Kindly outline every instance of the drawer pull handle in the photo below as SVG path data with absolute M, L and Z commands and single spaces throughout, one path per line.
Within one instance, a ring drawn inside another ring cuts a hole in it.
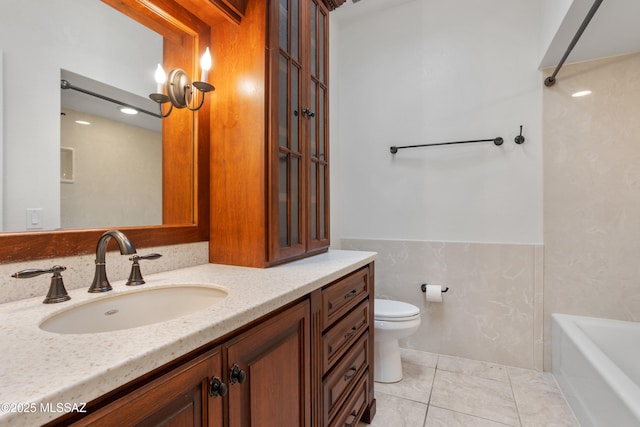
M 354 424 L 356 420 L 357 412 L 356 410 L 353 410 L 349 417 L 345 423 L 345 427 L 353 427 Z
M 347 381 L 351 380 L 355 375 L 357 373 L 357 369 L 356 368 L 352 368 L 348 370 L 344 377 L 344 380 Z
M 344 296 L 344 299 L 349 299 L 353 297 L 357 294 L 357 290 L 355 289 L 353 290 Z
M 357 328 L 355 325 L 349 332 L 345 334 L 345 339 L 349 339 L 351 337 L 356 334 L 357 330 Z

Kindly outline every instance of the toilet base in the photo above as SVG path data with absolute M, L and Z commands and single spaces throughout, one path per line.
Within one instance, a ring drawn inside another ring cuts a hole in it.
M 399 343 L 397 339 L 389 339 L 391 340 L 379 341 L 374 341 L 374 381 L 384 383 L 392 383 L 401 381 L 403 377 L 402 367 L 400 353 Z

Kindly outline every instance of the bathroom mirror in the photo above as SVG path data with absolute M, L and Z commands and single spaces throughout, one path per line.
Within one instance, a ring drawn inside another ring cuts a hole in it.
M 197 60 L 209 44 L 209 27 L 173 0 L 58 0 L 49 12 L 39 0 L 5 0 L 0 9 L 0 49 L 3 53 L 4 71 L 3 87 L 5 119 L 3 133 L 4 155 L 4 206 L 22 204 L 17 222 L 46 221 L 48 210 L 38 211 L 41 205 L 53 201 L 53 207 L 60 196 L 61 177 L 60 114 L 60 71 L 66 69 L 116 85 L 120 75 L 129 80 L 149 81 L 143 89 L 138 83 L 124 89 L 144 94 L 156 92 L 153 76 L 157 62 L 149 64 L 148 69 L 134 70 L 116 60 L 144 56 L 121 48 L 123 42 L 145 48 L 145 38 L 127 39 L 123 24 L 101 26 L 97 24 L 119 15 L 120 19 L 129 17 L 153 31 L 162 52 L 163 64 L 166 69 L 181 67 L 192 77 L 197 70 Z M 207 102 L 195 115 L 185 109 L 172 114 L 162 122 L 162 199 L 159 220 L 140 226 L 121 224 L 82 224 L 83 229 L 0 233 L 0 260 L 4 262 L 93 252 L 98 236 L 107 228 L 121 228 L 138 247 L 183 243 L 208 240 L 208 154 L 209 108 Z M 104 37 L 88 40 L 71 25 L 65 25 L 62 16 L 75 16 Z M 68 40 L 77 49 L 61 54 L 54 51 L 53 47 Z M 40 178 L 36 173 L 50 164 L 54 164 L 55 173 Z M 97 8 L 101 8 L 97 21 L 90 21 L 88 17 Z M 34 193 L 45 194 L 36 202 L 30 202 L 28 197 Z M 26 156 L 14 158 L 17 146 Z M 44 37 L 38 31 L 51 30 L 51 36 Z M 79 49 L 90 53 L 88 58 L 80 57 Z M 13 172 L 18 179 L 7 179 L 7 172 Z M 100 198 L 101 188 L 94 188 L 93 194 Z M 8 100 L 18 99 L 18 105 L 11 105 Z M 5 213 L 4 225 L 11 220 Z M 67 150 L 65 158 L 73 158 Z M 23 24 L 27 31 L 18 31 Z M 24 46 L 39 46 L 35 50 Z M 23 111 L 28 114 L 8 114 Z M 13 65 L 20 64 L 17 72 Z

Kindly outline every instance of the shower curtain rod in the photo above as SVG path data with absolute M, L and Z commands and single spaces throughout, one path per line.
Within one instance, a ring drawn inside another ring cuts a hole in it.
M 577 43 L 586 28 L 595 14 L 601 4 L 603 0 L 595 0 L 589 11 L 564 54 L 556 68 L 551 76 L 547 77 L 544 81 L 545 86 L 549 87 L 554 85 L 556 81 L 556 76 L 562 67 L 567 58 Z
M 397 153 L 398 150 L 407 148 L 411 148 L 424 147 L 445 145 L 460 144 L 482 142 L 493 142 L 497 146 L 502 145 L 504 141 L 502 137 L 497 137 L 490 139 L 473 140 L 461 141 L 449 142 L 426 144 L 415 145 L 401 146 L 391 146 L 389 151 L 393 154 Z
M 131 105 L 95 92 L 78 87 L 73 85 L 65 79 L 61 79 L 61 89 L 70 89 L 78 91 L 113 103 L 122 106 L 132 108 L 138 111 L 152 116 L 161 119 L 162 117 L 160 114 L 151 112 L 142 108 Z

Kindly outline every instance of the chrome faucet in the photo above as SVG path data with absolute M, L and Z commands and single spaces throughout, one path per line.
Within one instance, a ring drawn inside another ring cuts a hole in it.
M 111 290 L 112 288 L 106 276 L 106 253 L 108 244 L 110 239 L 113 237 L 118 244 L 122 255 L 128 255 L 135 254 L 136 250 L 126 236 L 118 230 L 111 230 L 103 233 L 97 244 L 96 250 L 95 269 L 95 273 L 93 281 L 88 291 L 94 293 L 105 292 Z

